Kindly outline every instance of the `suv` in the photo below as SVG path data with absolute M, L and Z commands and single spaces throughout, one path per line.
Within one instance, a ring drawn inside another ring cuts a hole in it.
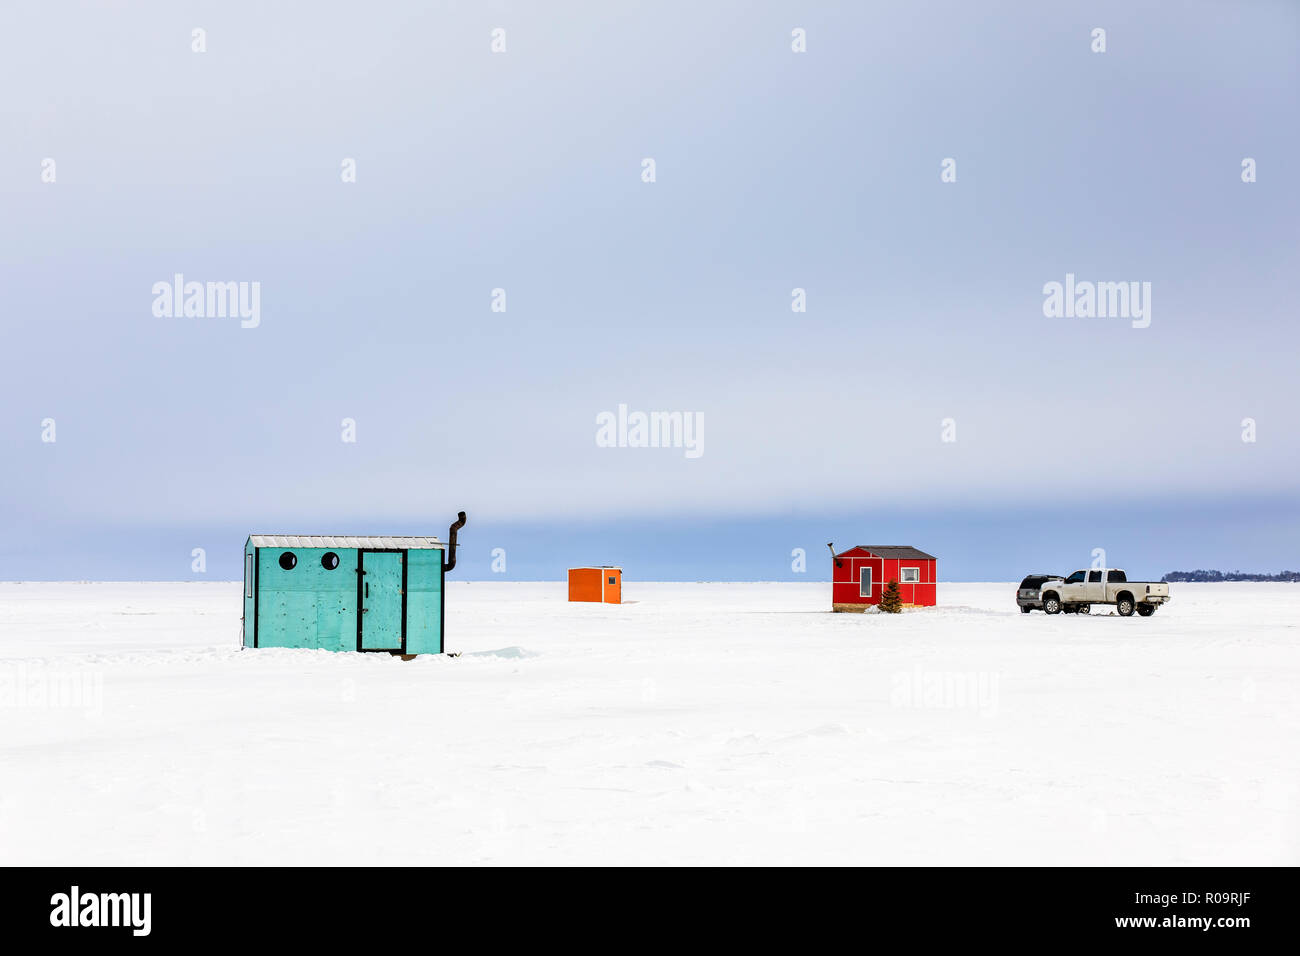
M 1016 593 L 1016 601 L 1022 613 L 1028 613 L 1034 609 L 1043 609 L 1041 593 L 1042 586 L 1049 581 L 1062 581 L 1064 576 L 1053 574 L 1038 573 L 1026 576 L 1019 586 Z

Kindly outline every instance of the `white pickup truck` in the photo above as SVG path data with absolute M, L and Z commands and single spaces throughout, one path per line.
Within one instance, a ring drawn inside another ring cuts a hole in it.
M 1066 613 L 1088 613 L 1092 604 L 1114 604 L 1120 616 L 1130 616 L 1136 611 L 1141 616 L 1151 616 L 1160 605 L 1170 600 L 1168 583 L 1159 582 L 1134 582 L 1128 580 L 1125 571 L 1118 569 L 1092 569 L 1075 571 L 1063 580 L 1044 582 L 1041 592 L 1042 607 L 1047 614 Z

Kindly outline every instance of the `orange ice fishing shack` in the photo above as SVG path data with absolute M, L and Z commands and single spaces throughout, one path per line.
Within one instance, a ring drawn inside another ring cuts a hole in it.
M 621 568 L 610 566 L 572 568 L 568 570 L 568 598 L 570 602 L 588 602 L 621 604 Z

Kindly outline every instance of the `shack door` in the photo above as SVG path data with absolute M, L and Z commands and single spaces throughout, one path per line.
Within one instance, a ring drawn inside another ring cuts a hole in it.
M 402 625 L 405 615 L 405 597 L 403 584 L 404 556 L 403 552 L 362 550 L 360 554 L 359 593 L 359 650 L 402 650 Z

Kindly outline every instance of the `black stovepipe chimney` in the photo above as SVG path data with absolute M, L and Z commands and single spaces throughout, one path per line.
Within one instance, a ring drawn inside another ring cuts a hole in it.
M 456 521 L 450 525 L 446 552 L 447 558 L 444 559 L 443 568 L 444 575 L 454 569 L 456 562 L 457 533 L 466 523 L 466 512 L 460 511 Z

